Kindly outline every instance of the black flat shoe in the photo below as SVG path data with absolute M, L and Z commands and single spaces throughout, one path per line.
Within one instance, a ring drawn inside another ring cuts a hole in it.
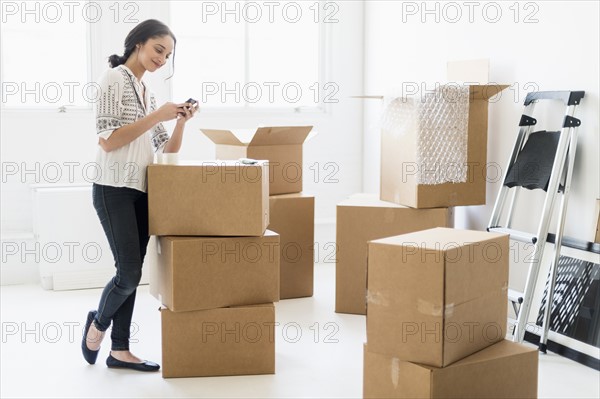
M 94 351 L 87 347 L 86 338 L 88 334 L 89 329 L 97 313 L 98 312 L 94 310 L 89 312 L 87 318 L 82 339 L 82 345 L 81 343 L 82 351 L 83 355 L 86 361 L 90 364 L 95 364 L 100 349 Z
M 115 358 L 110 354 L 106 361 L 107 366 L 110 368 L 125 368 L 134 370 L 148 372 L 157 371 L 161 368 L 159 365 L 153 362 L 149 361 L 145 361 L 141 363 L 137 363 L 127 362 L 121 361 Z

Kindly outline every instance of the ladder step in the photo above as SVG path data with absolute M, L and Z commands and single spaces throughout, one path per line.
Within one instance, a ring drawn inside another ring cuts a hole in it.
M 517 303 L 521 304 L 523 301 L 523 293 L 521 292 L 515 291 L 517 290 L 508 289 L 508 297 L 509 301 L 514 302 L 512 303 Z
M 537 237 L 533 234 L 519 231 L 512 229 L 500 227 L 490 227 L 487 231 L 503 234 L 509 234 L 511 239 L 512 239 L 526 243 L 531 243 L 535 244 L 537 241 Z

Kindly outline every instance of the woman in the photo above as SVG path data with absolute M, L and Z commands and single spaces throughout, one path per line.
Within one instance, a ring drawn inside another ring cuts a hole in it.
M 167 26 L 156 20 L 146 20 L 130 31 L 125 40 L 125 50 L 123 56 L 113 55 L 109 57 L 110 69 L 105 72 L 100 81 L 100 93 L 96 108 L 96 121 L 99 147 L 96 160 L 101 173 L 93 186 L 93 203 L 108 240 L 115 261 L 116 273 L 103 290 L 97 310 L 88 312 L 82 343 L 82 351 L 85 359 L 91 364 L 95 363 L 105 333 L 112 323 L 111 340 L 111 351 L 106 361 L 108 367 L 127 368 L 142 371 L 157 371 L 160 366 L 154 362 L 144 361 L 131 353 L 129 349 L 130 330 L 136 292 L 142 273 L 142 265 L 149 239 L 148 230 L 148 206 L 146 180 L 146 166 L 153 162 L 154 152 L 175 153 L 179 151 L 186 122 L 192 117 L 197 110 L 189 103 L 166 103 L 157 109 L 155 98 L 141 79 L 146 71 L 153 72 L 164 66 L 175 49 L 176 38 Z M 177 119 L 172 135 L 168 135 L 161 122 Z

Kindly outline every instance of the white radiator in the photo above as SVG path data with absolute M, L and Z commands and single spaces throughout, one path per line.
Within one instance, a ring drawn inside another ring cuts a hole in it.
M 92 184 L 81 184 L 53 185 L 33 185 L 33 226 L 36 243 L 35 251 L 39 261 L 40 277 L 42 288 L 59 290 L 99 288 L 104 286 L 115 273 L 114 260 L 108 242 L 92 203 Z M 149 245 L 148 256 L 145 263 L 155 260 L 152 241 Z M 142 284 L 148 284 L 147 273 L 143 273 Z

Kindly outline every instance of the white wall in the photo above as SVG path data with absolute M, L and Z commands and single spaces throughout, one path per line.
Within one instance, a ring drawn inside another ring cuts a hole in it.
M 312 124 L 319 134 L 304 145 L 304 191 L 312 193 L 316 196 L 316 218 L 318 223 L 331 223 L 335 215 L 335 204 L 348 195 L 361 190 L 362 164 L 362 103 L 348 96 L 362 93 L 363 25 L 363 2 L 340 2 L 336 18 L 340 21 L 329 25 L 328 67 L 327 81 L 336 83 L 340 88 L 336 96 L 340 103 L 330 105 L 328 112 L 320 114 L 290 114 L 286 115 L 218 113 L 201 113 L 188 124 L 180 157 L 186 159 L 214 159 L 214 145 L 199 132 L 199 127 L 252 127 L 258 125 Z M 66 112 L 26 110 L 28 111 L 2 111 L 0 131 L 3 172 L 1 207 L 2 239 L 31 243 L 32 225 L 31 183 L 53 183 L 54 176 L 48 163 L 55 162 L 61 166 L 62 182 L 69 182 L 67 162 L 75 162 L 72 182 L 85 182 L 84 164 L 94 161 L 96 148 L 94 120 L 91 111 L 72 111 Z M 105 10 L 106 17 L 92 27 L 93 80 L 106 66 L 106 57 L 114 53 L 122 53 L 124 37 L 134 25 L 112 21 L 113 12 Z M 14 256 L 2 261 L 2 284 L 34 282 L 37 275 L 37 265 L 21 261 Z M 135 16 L 140 21 L 149 18 L 156 18 L 168 23 L 168 2 L 135 2 L 140 6 Z M 145 77 L 160 99 L 172 101 L 184 100 L 169 98 L 170 88 L 164 79 L 171 72 L 161 71 Z M 38 172 L 23 175 L 24 168 L 33 169 L 37 164 Z M 6 174 L 6 168 L 18 167 L 17 174 Z M 325 168 L 326 162 L 335 162 L 335 167 Z M 43 68 L 43 62 L 57 62 L 57 60 L 40 60 Z M 113 3 L 99 2 L 106 8 Z M 177 26 L 170 26 L 176 35 Z M 198 58 L 198 66 L 202 66 L 202 59 Z M 91 201 L 80 206 L 92 206 Z M 335 175 L 326 177 L 336 169 Z M 332 183 L 331 178 L 338 180 Z
M 367 1 L 365 7 L 365 94 L 402 94 L 402 82 L 425 83 L 427 88 L 432 88 L 435 81 L 442 83 L 446 80 L 446 62 L 450 60 L 490 59 L 490 81 L 511 85 L 497 102 L 489 105 L 488 161 L 505 165 L 513 145 L 526 92 L 536 90 L 586 90 L 586 95 L 576 114 L 582 121 L 567 219 L 565 235 L 591 241 L 594 228 L 595 198 L 600 197 L 600 179 L 598 126 L 599 64 L 599 2 L 555 1 L 518 3 L 519 15 L 515 14 L 515 2 L 437 2 Z M 364 133 L 364 161 L 363 176 L 365 192 L 379 192 L 379 129 L 382 106 L 379 100 L 365 100 Z M 487 205 L 456 208 L 456 227 L 485 229 L 501 183 L 487 183 Z M 532 210 L 541 208 L 532 200 L 523 202 L 515 227 L 534 231 L 539 216 Z M 555 122 L 561 120 L 564 108 L 551 108 L 558 111 Z M 501 10 L 501 17 L 494 23 L 496 11 Z M 433 10 L 433 14 L 423 14 L 424 9 Z M 457 19 L 457 10 L 462 11 L 462 19 Z M 542 112 L 541 123 L 549 112 Z M 538 19 L 533 23 L 524 23 L 532 19 Z M 473 11 L 470 21 L 469 6 Z

